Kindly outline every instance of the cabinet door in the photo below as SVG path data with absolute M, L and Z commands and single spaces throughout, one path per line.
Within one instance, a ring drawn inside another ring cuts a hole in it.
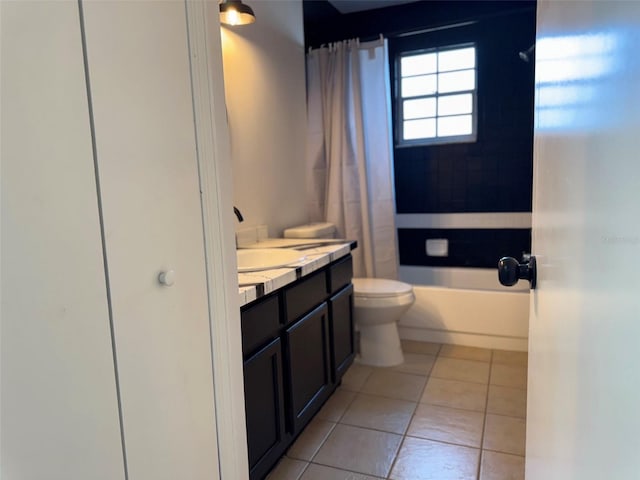
M 334 383 L 338 383 L 348 368 L 352 363 L 355 356 L 354 343 L 353 312 L 353 286 L 350 285 L 331 298 L 329 303 L 330 309 L 331 362 L 332 379 Z
M 125 477 L 101 238 L 79 17 L 78 2 L 0 2 L 2 95 L 1 102 L 1 235 L 0 392 L 0 478 L 8 480 L 117 480 Z
M 288 372 L 290 405 L 292 410 L 290 422 L 295 435 L 304 427 L 317 411 L 330 393 L 330 371 L 328 325 L 328 309 L 327 304 L 323 303 L 290 327 L 285 332 Z
M 202 220 L 194 127 L 185 2 L 170 0 L 159 2 L 83 2 L 88 66 L 95 129 L 96 149 L 104 223 L 106 249 L 121 397 L 123 426 L 129 476 L 133 479 L 175 480 L 179 478 L 197 480 L 217 478 L 218 474 L 212 367 Z M 159 272 L 174 270 L 175 284 L 163 287 L 158 280 Z
M 250 475 L 252 479 L 262 478 L 282 454 L 285 446 L 284 439 L 285 431 L 284 394 L 283 385 L 281 343 L 280 339 L 276 339 L 244 363 L 245 399 L 245 404 Z

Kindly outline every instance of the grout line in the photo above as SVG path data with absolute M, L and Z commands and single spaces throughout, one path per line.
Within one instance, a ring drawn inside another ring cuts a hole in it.
M 347 404 L 346 406 L 340 415 L 336 423 L 341 423 L 341 422 L 344 417 L 346 413 L 351 407 L 355 401 L 356 399 L 360 394 L 360 392 L 352 392 L 348 390 L 344 390 L 351 393 L 355 393 L 355 394 Z
M 419 405 L 426 405 L 436 407 L 446 408 L 468 412 L 479 413 L 484 415 L 486 409 L 480 410 L 475 410 L 467 408 L 460 407 L 458 406 L 454 407 L 447 405 L 438 404 L 430 402 L 419 402 Z M 518 418 L 522 418 L 520 417 L 515 417 Z
M 436 376 L 438 375 L 432 377 L 435 378 L 442 380 L 456 381 L 457 382 L 468 383 L 476 385 L 489 385 L 489 383 L 487 382 L 480 382 L 476 381 L 462 380 L 457 378 L 447 377 Z
M 521 455 L 516 453 L 503 451 L 504 450 L 488 449 L 483 449 L 483 451 L 487 451 L 495 453 L 499 453 L 501 454 L 508 455 L 516 457 L 525 458 L 525 455 Z
M 399 457 L 399 454 L 403 447 L 406 439 L 407 437 L 405 434 L 402 438 L 397 450 L 393 458 L 386 476 L 383 478 L 388 479 L 389 479 Z
M 389 479 L 392 472 L 396 464 L 399 457 L 399 454 L 405 442 L 409 428 L 415 417 L 416 412 L 419 406 L 425 390 L 430 379 L 442 345 L 440 344 L 432 362 L 424 383 L 423 387 L 419 395 L 417 400 L 416 405 L 404 431 L 404 433 L 398 449 L 392 461 L 387 475 L 385 478 Z
M 483 454 L 485 438 L 488 409 L 489 395 L 491 384 L 491 378 L 493 367 L 493 357 L 494 353 L 491 349 L 490 359 L 491 359 L 489 371 L 489 374 L 487 386 L 487 392 L 485 400 L 484 418 L 481 437 L 480 452 L 477 470 L 477 476 L 478 480 L 480 480 L 481 470 L 483 458 Z
M 474 410 L 466 408 L 447 406 L 449 405 L 444 405 L 436 404 L 428 402 L 423 402 L 425 403 L 419 403 L 419 405 L 426 405 L 439 408 L 444 408 L 452 410 L 456 410 L 464 412 L 475 413 L 483 414 L 484 415 L 486 411 L 486 409 L 482 410 Z M 513 417 L 516 418 L 523 418 L 521 417 Z
M 330 465 L 317 462 L 309 462 L 309 465 L 313 464 L 316 465 L 330 468 L 335 469 L 341 471 L 352 473 L 358 475 L 363 475 L 382 480 L 383 480 L 389 477 L 380 477 L 376 475 L 368 473 L 364 473 L 359 471 L 353 470 L 351 470 L 347 468 L 337 467 L 334 465 Z
M 487 410 L 486 414 L 488 415 L 504 417 L 509 418 L 517 419 L 526 420 L 526 416 L 522 417 L 523 416 L 506 415 L 506 414 L 497 413 L 489 412 Z
M 450 441 L 445 441 L 445 440 L 422 437 L 414 435 L 405 435 L 406 438 L 411 438 L 415 439 L 424 440 L 431 442 L 448 445 L 452 446 L 459 447 L 481 451 L 481 447 L 477 446 L 473 446 L 459 443 L 455 443 Z
M 306 465 L 305 466 L 295 480 L 300 480 L 311 464 L 311 462 L 309 461 L 305 461 Z
M 339 425 L 358 428 L 372 431 L 382 433 L 399 436 L 403 437 L 407 436 L 406 433 L 402 433 L 392 432 L 387 430 L 383 430 L 376 428 L 368 426 L 364 426 L 350 423 L 346 423 L 340 422 Z M 409 424 L 407 424 L 407 427 L 403 430 L 406 432 L 408 428 Z

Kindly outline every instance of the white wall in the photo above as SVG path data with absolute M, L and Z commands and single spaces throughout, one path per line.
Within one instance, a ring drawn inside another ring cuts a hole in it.
M 222 28 L 223 57 L 226 98 L 231 140 L 231 152 L 233 163 L 234 202 L 244 215 L 243 227 L 268 224 L 270 236 L 280 236 L 284 228 L 306 222 L 309 217 L 306 210 L 304 161 L 306 138 L 306 91 L 302 5 L 302 0 L 261 0 L 248 2 L 256 14 L 256 22 L 252 25 Z

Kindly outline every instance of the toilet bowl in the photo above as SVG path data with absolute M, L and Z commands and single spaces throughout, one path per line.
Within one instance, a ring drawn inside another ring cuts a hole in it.
M 397 323 L 401 317 L 415 301 L 415 296 L 411 285 L 405 283 L 392 280 L 373 278 L 353 278 L 354 292 L 354 314 L 355 328 L 359 335 L 359 353 L 355 360 L 360 364 L 382 367 L 388 367 L 401 364 L 404 360 L 398 332 Z
M 395 366 L 401 364 L 404 360 L 401 348 L 397 325 L 400 318 L 415 301 L 415 296 L 411 285 L 405 283 L 392 280 L 373 278 L 353 278 L 354 292 L 354 311 L 355 329 L 359 335 L 358 355 L 356 357 L 356 362 L 367 365 L 383 367 Z M 284 238 L 334 238 L 336 229 L 334 224 L 325 222 L 304 225 L 284 230 Z

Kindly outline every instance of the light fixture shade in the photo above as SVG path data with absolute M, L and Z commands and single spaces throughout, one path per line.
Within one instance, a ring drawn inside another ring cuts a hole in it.
M 219 4 L 220 22 L 224 24 L 233 26 L 250 24 L 255 22 L 255 15 L 251 7 L 242 3 L 240 0 L 226 0 Z

